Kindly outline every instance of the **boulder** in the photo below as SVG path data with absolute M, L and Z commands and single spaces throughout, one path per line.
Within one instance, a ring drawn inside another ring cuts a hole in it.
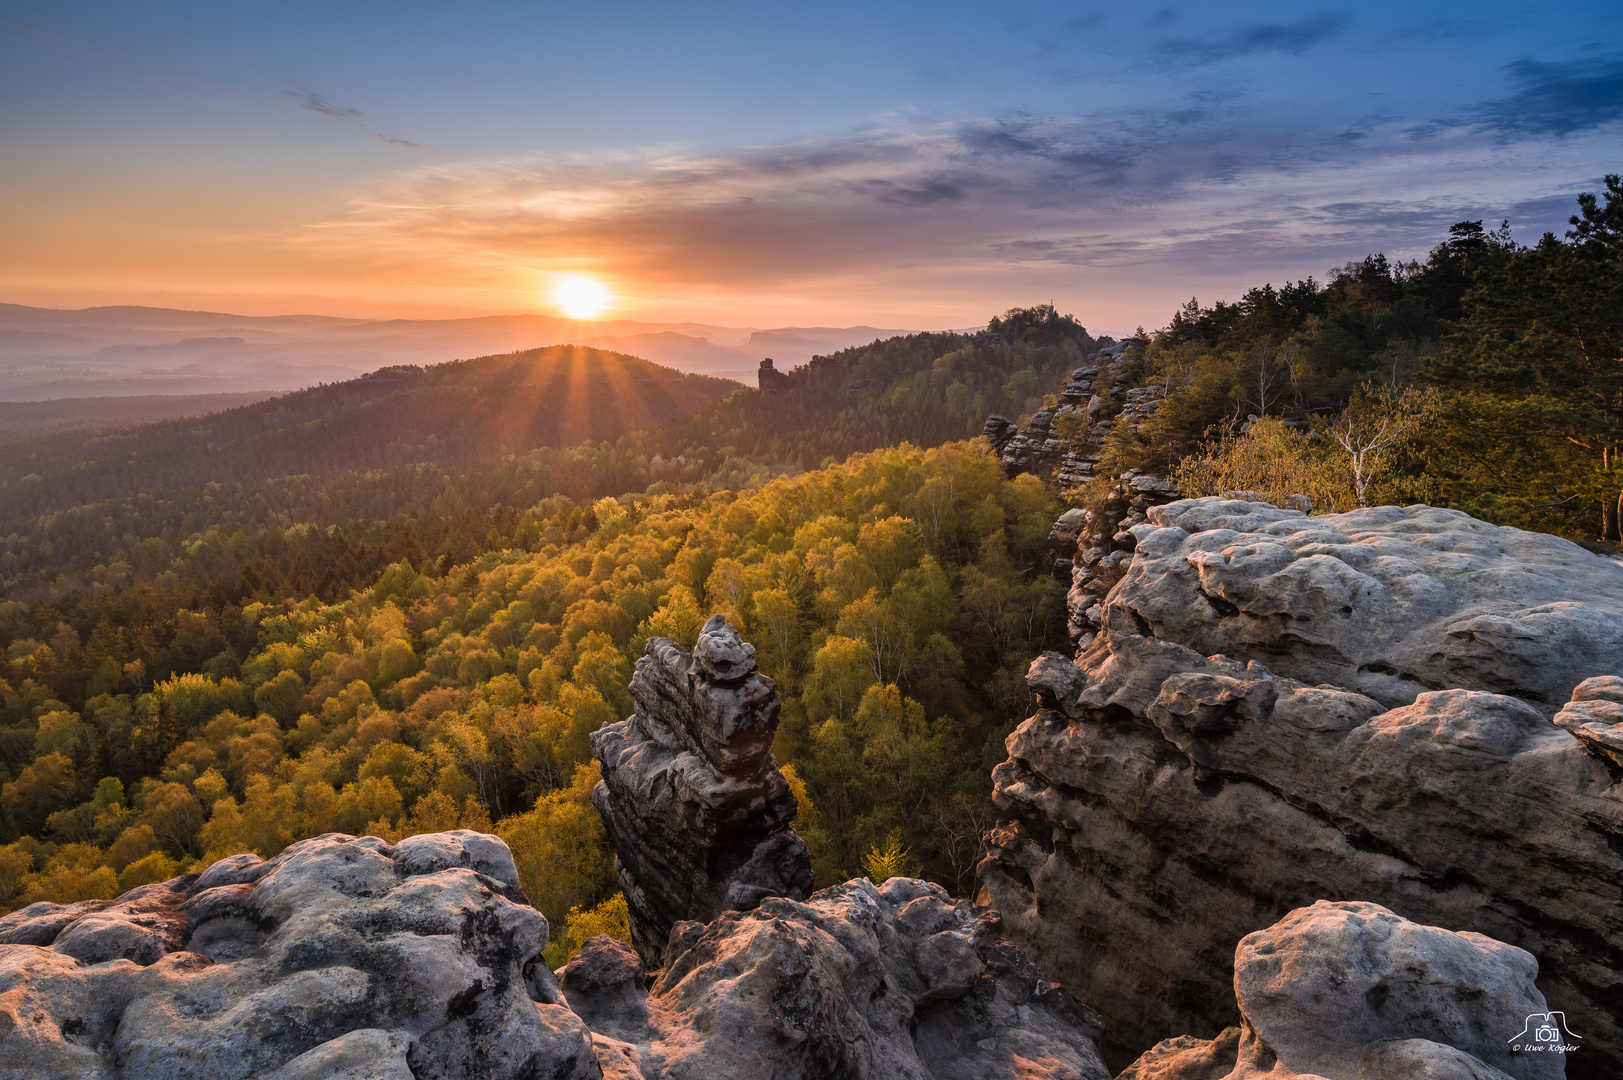
M 1612 754 L 1623 659 L 1616 651 L 1623 568 L 1566 543 L 1419 506 L 1313 518 L 1261 504 L 1202 498 L 1148 508 L 1123 577 L 1102 601 L 1102 627 L 1075 662 L 1054 653 L 1038 659 L 1028 677 L 1040 709 L 1008 738 L 1010 758 L 994 771 L 994 799 L 1007 817 L 987 838 L 983 898 L 1002 910 L 1008 937 L 1103 1014 L 1105 1056 L 1119 1068 L 1168 1036 L 1211 1038 L 1240 1021 L 1233 990 L 1233 951 L 1246 934 L 1316 900 L 1375 902 L 1414 922 L 1483 934 L 1536 956 L 1542 990 L 1585 1040 L 1567 1066 L 1575 1077 L 1623 1074 L 1623 768 Z M 1189 1045 L 1172 1053 L 1197 1058 L 1207 1052 Z
M 768 897 L 748 912 L 726 911 L 708 925 L 686 922 L 675 925 L 665 952 L 667 964 L 647 990 L 635 954 L 605 939 L 594 939 L 559 973 L 570 1002 L 601 1034 L 598 1055 L 612 1075 L 630 1080 L 714 1080 L 721 1077 L 838 1078 L 848 1080 L 1104 1080 L 1108 1076 L 1096 1049 L 1097 1019 L 1000 936 L 997 912 L 952 899 L 938 885 L 895 877 L 877 888 L 865 878 L 819 892 L 806 901 Z
M 1419 925 L 1370 902 L 1321 902 L 1293 911 L 1273 927 L 1247 935 L 1236 950 L 1234 987 L 1241 1023 L 1206 1041 L 1183 1036 L 1158 1044 L 1122 1073 L 1118 1080 L 1293 1080 L 1410 1080 L 1419 1076 L 1468 1080 L 1558 1080 L 1565 1076 L 1564 1042 L 1540 1043 L 1523 1036 L 1530 1017 L 1548 1017 L 1548 1005 L 1534 983 L 1538 966 L 1530 954 L 1484 936 Z
M 604 777 L 591 794 L 617 856 L 619 879 L 628 904 L 633 942 L 649 969 L 660 967 L 671 927 L 683 920 L 709 921 L 726 910 L 747 910 L 771 895 L 805 898 L 814 883 L 809 856 L 802 840 L 788 827 L 798 805 L 770 752 L 781 701 L 772 680 L 757 672 L 752 649 L 720 615 L 707 620 L 691 655 L 670 639 L 652 638 L 638 662 L 630 686 L 637 710 L 628 720 L 606 725 L 590 737 Z
M 110 903 L 67 907 L 39 903 L 0 920 L 0 1027 L 0 1078 L 66 1077 L 183 1080 L 346 1078 L 593 1078 L 600 1074 L 587 1025 L 562 1005 L 540 1000 L 554 979 L 539 958 L 549 936 L 545 918 L 525 901 L 508 849 L 495 836 L 461 831 L 411 838 L 393 847 L 378 838 L 328 835 L 296 843 L 272 861 L 238 855 L 197 874 L 139 888 Z

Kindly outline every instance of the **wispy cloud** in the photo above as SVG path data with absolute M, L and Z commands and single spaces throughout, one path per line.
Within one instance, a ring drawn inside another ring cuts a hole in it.
M 1570 206 L 1573 178 L 1592 175 L 1593 146 L 1532 133 L 1508 146 L 1496 132 L 1459 127 L 1418 140 L 1404 121 L 1372 117 L 1350 138 L 1345 118 L 1284 124 L 1277 115 L 1199 101 L 1167 110 L 1093 115 L 1009 115 L 966 122 L 902 125 L 709 156 L 672 150 L 559 157 L 541 155 L 414 168 L 356 199 L 347 215 L 309 228 L 295 242 L 360 256 L 373 266 L 420 264 L 426 256 L 470 279 L 592 269 L 656 296 L 772 296 L 818 303 L 875 293 L 935 299 L 1025 283 L 1054 293 L 1136 294 L 1135 305 L 1164 283 L 1172 295 L 1313 273 L 1380 249 L 1395 257 L 1423 254 L 1458 220 L 1511 215 L 1517 207 Z
M 307 89 L 299 88 L 286 91 L 285 96 L 304 110 L 326 116 L 352 126 L 385 143 L 411 149 L 421 149 L 420 144 L 375 130 L 364 122 L 366 114 L 360 110 L 338 105 L 320 93 Z
M 1563 135 L 1588 130 L 1623 118 L 1623 57 L 1602 59 L 1582 59 L 1552 64 L 1524 58 L 1509 65 L 1507 72 L 1516 91 L 1512 96 L 1480 105 L 1468 119 L 1507 136 L 1552 134 Z
M 1321 13 L 1294 22 L 1249 24 L 1231 31 L 1197 38 L 1164 38 L 1154 43 L 1153 51 L 1166 58 L 1191 63 L 1209 63 L 1260 53 L 1300 54 L 1337 36 L 1349 25 L 1351 18 L 1343 13 Z

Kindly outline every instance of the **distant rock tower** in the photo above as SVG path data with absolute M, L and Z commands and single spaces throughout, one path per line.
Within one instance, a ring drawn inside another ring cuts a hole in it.
M 691 655 L 670 639 L 651 638 L 629 684 L 637 709 L 627 720 L 605 726 L 591 736 L 593 752 L 601 764 L 603 779 L 591 794 L 617 856 L 618 875 L 628 904 L 633 943 L 649 970 L 661 966 L 672 927 L 683 920 L 711 921 L 726 910 L 750 910 L 771 895 L 805 899 L 815 881 L 805 843 L 789 826 L 799 806 L 770 751 L 781 701 L 774 682 L 757 671 L 752 649 L 719 614 L 706 621 Z
M 761 361 L 758 371 L 758 387 L 764 393 L 779 393 L 788 389 L 791 381 L 788 374 L 775 369 L 774 362 L 770 357 Z

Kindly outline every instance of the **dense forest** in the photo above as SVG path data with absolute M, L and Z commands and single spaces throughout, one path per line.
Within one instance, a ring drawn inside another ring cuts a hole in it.
M 1531 248 L 1513 243 L 1506 227 L 1488 231 L 1480 221 L 1458 223 L 1424 261 L 1392 262 L 1377 254 L 1335 270 L 1326 284 L 1310 280 L 1249 290 L 1238 302 L 1203 307 L 1193 299 L 1139 349 L 1134 381 L 1165 384 L 1169 396 L 1144 433 L 1116 438 L 1109 464 L 1177 471 L 1190 492 L 1245 488 L 1312 492 L 1316 506 L 1328 510 L 1384 501 L 1457 507 L 1485 519 L 1589 541 L 1618 542 L 1623 466 L 1618 460 L 1623 416 L 1623 182 L 1614 174 L 1600 195 L 1584 194 L 1564 239 L 1548 232 Z
M 1049 490 L 1030 476 L 1008 477 L 975 435 L 989 412 L 1027 420 L 1105 342 L 1046 305 L 1006 312 L 979 335 L 918 334 L 851 349 L 783 375 L 770 392 L 722 386 L 590 350 L 545 350 L 423 369 L 397 369 L 210 417 L 118 432 L 21 440 L 0 471 L 0 643 L 0 906 L 105 895 L 244 849 L 269 855 L 297 837 L 335 828 L 391 836 L 461 824 L 496 830 L 512 845 L 531 895 L 558 927 L 556 951 L 616 919 L 610 857 L 586 794 L 595 780 L 586 735 L 631 709 L 625 683 L 650 635 L 691 643 L 704 616 L 719 610 L 738 623 L 786 701 L 776 750 L 802 799 L 799 819 L 822 884 L 867 872 L 908 870 L 969 892 L 1002 736 L 1028 711 L 1022 671 L 1036 653 L 1064 644 L 1063 587 L 1049 574 L 1045 535 L 1056 512 L 1098 493 Z M 1309 494 L 1319 512 L 1387 501 L 1424 501 L 1606 547 L 1619 541 L 1618 419 L 1623 412 L 1623 182 L 1609 176 L 1605 192 L 1581 198 L 1569 232 L 1525 247 L 1479 221 L 1456 224 L 1422 262 L 1371 256 L 1316 280 L 1257 287 L 1233 303 L 1189 304 L 1126 348 L 1116 392 L 1158 386 L 1165 398 L 1145 423 L 1111 430 L 1096 485 L 1131 467 L 1172 473 L 1187 494 L 1234 489 Z M 563 371 L 588 371 L 586 398 L 560 398 Z M 562 407 L 582 399 L 605 406 L 595 419 Z
M 86 436 L 61 434 L 16 443 L 0 465 L 0 591 L 31 600 L 118 584 L 145 567 L 185 561 L 191 541 L 226 534 L 236 566 L 255 565 L 246 592 L 273 574 L 292 575 L 300 592 L 332 600 L 402 554 L 464 561 L 518 509 L 557 494 L 583 501 L 633 492 L 736 488 L 904 441 L 927 447 L 977 434 L 987 411 L 1031 411 L 1049 386 L 1096 345 L 1081 326 L 1046 309 L 990 343 L 952 334 L 917 334 L 850 349 L 788 375 L 789 390 L 776 396 L 594 350 L 562 348 L 421 368 L 395 368 L 204 418 Z
M 252 601 L 215 613 L 159 607 L 164 585 L 115 591 L 130 605 L 42 626 L 46 605 L 0 605 L 0 631 L 9 640 L 0 739 L 6 772 L 0 905 L 105 896 L 244 849 L 271 855 L 293 839 L 334 829 L 392 836 L 462 824 L 494 829 L 514 847 L 529 894 L 558 926 L 612 897 L 611 857 L 586 794 L 596 779 L 586 736 L 630 711 L 629 668 L 653 634 L 692 644 L 706 614 L 721 611 L 742 628 L 786 699 L 776 750 L 803 796 L 799 820 L 823 884 L 857 875 L 874 856 L 966 891 L 991 809 L 986 774 L 1025 708 L 1024 669 L 1039 651 L 1063 643 L 1063 587 L 1047 573 L 1046 536 L 1058 503 L 1034 478 L 1008 479 L 976 445 L 960 442 L 925 451 L 904 444 L 742 492 L 643 495 L 581 504 L 556 496 L 516 516 L 514 527 L 527 541 L 429 575 L 403 558 L 342 601 Z M 159 615 L 176 624 L 169 650 L 155 652 L 141 620 Z

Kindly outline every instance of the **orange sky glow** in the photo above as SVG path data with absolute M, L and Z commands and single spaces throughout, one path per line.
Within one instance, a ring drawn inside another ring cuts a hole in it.
M 610 296 L 600 318 L 745 326 L 971 327 L 1012 306 L 1051 301 L 1097 333 L 1161 326 L 1187 298 L 1234 299 L 1250 286 L 1316 276 L 1372 252 L 1422 258 L 1456 220 L 1510 218 L 1524 241 L 1565 223 L 1574 195 L 1617 167 L 1622 63 L 1568 32 L 1577 15 L 1442 33 L 1404 24 L 1408 8 L 1306 17 L 1259 3 L 1149 15 L 1097 3 L 1058 22 L 1051 4 L 787 11 L 740 21 L 720 10 L 648 8 L 631 27 L 606 10 L 503 4 L 454 26 L 413 0 L 393 10 L 290 3 L 270 8 L 20 0 L 0 29 L 0 135 L 0 302 L 62 308 L 130 304 L 235 312 L 426 318 L 561 310 L 554 292 L 561 275 L 588 275 Z

